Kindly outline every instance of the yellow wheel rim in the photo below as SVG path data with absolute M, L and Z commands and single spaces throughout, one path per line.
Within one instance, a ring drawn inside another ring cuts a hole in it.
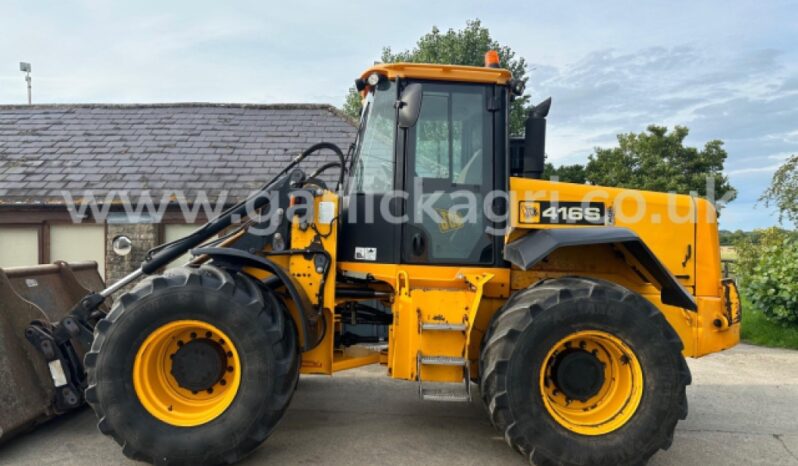
M 198 320 L 181 320 L 168 323 L 158 328 L 147 337 L 136 354 L 133 372 L 134 390 L 143 407 L 157 419 L 174 426 L 189 427 L 201 425 L 211 421 L 221 415 L 232 403 L 239 389 L 241 376 L 241 365 L 238 353 L 231 339 L 223 332 L 213 325 Z M 220 375 L 212 377 L 215 382 L 208 383 L 206 389 L 194 390 L 182 387 L 173 373 L 173 360 L 178 351 L 189 343 L 203 345 L 207 352 L 208 348 L 218 352 L 221 364 Z
M 578 434 L 593 436 L 608 434 L 625 425 L 637 410 L 643 395 L 643 374 L 641 366 L 635 354 L 622 340 L 607 332 L 595 330 L 575 332 L 557 342 L 547 354 L 540 373 L 540 389 L 545 407 L 554 420 L 563 427 Z M 562 366 L 568 358 L 586 360 L 592 358 L 599 362 L 588 361 L 587 365 L 595 365 L 590 379 L 596 383 L 590 387 L 588 395 L 577 400 L 573 395 L 574 390 L 563 382 L 563 377 L 570 376 L 577 384 L 582 383 L 574 372 L 563 376 Z

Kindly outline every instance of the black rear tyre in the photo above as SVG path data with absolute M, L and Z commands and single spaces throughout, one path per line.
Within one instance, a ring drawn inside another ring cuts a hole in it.
M 98 429 L 117 440 L 127 457 L 158 464 L 227 464 L 236 462 L 251 452 L 269 436 L 288 406 L 298 379 L 299 369 L 296 333 L 283 305 L 269 292 L 261 289 L 252 279 L 240 274 L 233 276 L 218 268 L 203 265 L 200 269 L 182 268 L 169 270 L 163 275 L 146 280 L 119 300 L 106 318 L 96 326 L 94 344 L 85 359 L 89 384 L 85 397 L 99 418 Z M 195 324 L 199 330 L 195 331 L 189 325 L 182 336 L 170 328 Z M 160 364 L 163 368 L 160 373 L 154 368 Z
M 676 423 L 688 415 L 685 388 L 690 382 L 690 374 L 681 352 L 683 346 L 681 340 L 656 307 L 640 296 L 616 284 L 594 279 L 568 277 L 543 281 L 514 295 L 493 318 L 483 345 L 480 360 L 480 381 L 481 395 L 492 422 L 504 435 L 507 442 L 537 465 L 611 465 L 644 464 L 655 452 L 670 447 Z

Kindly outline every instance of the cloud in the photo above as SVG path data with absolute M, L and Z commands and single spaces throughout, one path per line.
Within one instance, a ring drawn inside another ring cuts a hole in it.
M 648 124 L 683 125 L 690 128 L 689 144 L 700 146 L 712 139 L 722 139 L 728 152 L 727 173 L 739 191 L 740 211 L 727 217 L 726 222 L 741 228 L 773 224 L 773 217 L 760 207 L 755 209 L 753 203 L 769 183 L 771 175 L 787 155 L 798 152 L 798 70 L 783 52 L 770 48 L 727 51 L 713 54 L 690 45 L 670 47 L 648 47 L 633 51 L 597 50 L 561 67 L 534 65 L 540 71 L 532 74 L 534 80 L 530 86 L 536 96 L 553 96 L 547 152 L 554 163 L 583 162 L 596 146 L 617 145 L 615 134 L 626 132 L 641 132 Z M 750 215 L 742 213 L 747 209 L 753 209 Z
M 671 48 L 657 47 L 646 48 L 630 53 L 622 53 L 612 50 L 596 51 L 561 69 L 547 68 L 545 78 L 531 86 L 538 94 L 555 96 L 555 111 L 562 124 L 587 124 L 594 123 L 624 127 L 631 125 L 646 126 L 640 122 L 682 124 L 698 122 L 693 132 L 711 132 L 719 127 L 735 130 L 734 137 L 745 136 L 736 132 L 744 129 L 761 135 L 762 127 L 779 128 L 771 120 L 791 116 L 798 111 L 798 92 L 773 92 L 773 86 L 780 86 L 790 78 L 798 75 L 794 70 L 788 72 L 779 60 L 781 54 L 770 49 L 753 51 L 724 57 L 704 56 L 691 46 L 680 46 Z M 762 112 L 767 112 L 768 120 L 761 120 Z M 754 116 L 759 116 L 760 121 L 754 121 Z
M 760 167 L 756 167 L 742 168 L 731 170 L 727 170 L 726 174 L 731 176 L 734 175 L 741 175 L 757 173 L 770 173 L 774 172 L 782 164 L 773 164 L 768 166 Z

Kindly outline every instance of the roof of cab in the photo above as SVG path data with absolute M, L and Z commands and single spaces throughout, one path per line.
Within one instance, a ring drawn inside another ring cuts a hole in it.
M 493 83 L 501 85 L 508 84 L 512 76 L 510 70 L 499 68 L 479 67 L 455 65 L 427 64 L 417 63 L 403 63 L 379 64 L 366 70 L 361 76 L 365 80 L 373 71 L 384 75 L 390 79 L 401 78 L 462 82 Z

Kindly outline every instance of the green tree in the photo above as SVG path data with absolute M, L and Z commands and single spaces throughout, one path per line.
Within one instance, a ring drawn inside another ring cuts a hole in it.
M 406 62 L 448 64 L 475 66 L 484 66 L 484 54 L 489 50 L 497 50 L 500 57 L 500 67 L 509 69 L 516 80 L 527 82 L 526 63 L 523 57 L 519 57 L 510 47 L 501 44 L 492 38 L 488 29 L 482 26 L 480 19 L 466 21 L 465 28 L 459 30 L 451 29 L 443 33 L 434 25 L 431 31 L 420 38 L 413 49 L 395 53 L 390 47 L 383 48 L 381 61 L 385 63 Z M 523 134 L 526 109 L 529 105 L 529 95 L 515 98 L 511 105 L 510 114 L 510 134 Z M 358 118 L 362 109 L 360 97 L 355 88 L 351 86 L 342 110 L 353 117 Z
M 736 269 L 742 289 L 750 302 L 769 319 L 785 326 L 798 326 L 798 241 L 793 233 L 773 227 L 765 230 L 759 230 L 756 242 L 749 238 L 743 239 L 736 243 L 738 257 Z
M 356 120 L 359 120 L 362 109 L 361 97 L 353 85 L 349 90 L 342 108 L 343 112 Z
M 798 155 L 793 155 L 780 167 L 776 171 L 772 179 L 770 187 L 766 190 L 761 199 L 767 206 L 774 205 L 778 208 L 781 222 L 785 217 L 798 227 Z
M 576 183 L 582 184 L 586 183 L 586 175 L 585 166 L 580 164 L 564 165 L 557 167 L 550 163 L 545 163 L 543 175 L 543 179 L 549 180 L 555 178 L 559 181 L 563 182 Z
M 702 149 L 684 146 L 684 141 L 689 132 L 688 128 L 678 125 L 669 133 L 667 127 L 651 125 L 641 134 L 631 133 L 617 135 L 619 146 L 612 148 L 596 148 L 585 168 L 587 182 L 597 185 L 687 194 L 694 192 L 703 197 L 709 197 L 726 203 L 736 198 L 736 193 L 723 172 L 724 163 L 728 154 L 723 148 L 723 141 L 713 140 L 706 143 Z M 714 193 L 708 193 L 708 177 L 714 185 Z
M 763 230 L 755 230 L 747 232 L 738 229 L 734 231 L 724 230 L 720 230 L 719 233 L 720 244 L 723 246 L 733 246 L 744 242 L 756 245 L 760 243 Z

